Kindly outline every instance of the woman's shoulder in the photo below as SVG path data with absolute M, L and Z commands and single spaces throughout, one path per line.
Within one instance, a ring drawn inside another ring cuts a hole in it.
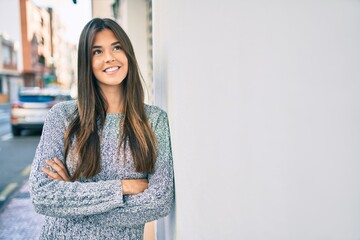
M 50 109 L 49 114 L 51 116 L 58 117 L 62 116 L 61 117 L 67 116 L 75 111 L 77 107 L 77 101 L 75 100 L 71 100 L 67 101 L 64 101 L 57 103 Z
M 144 104 L 145 114 L 146 112 L 148 119 L 151 121 L 149 122 L 155 123 L 160 118 L 158 117 L 163 117 L 167 118 L 167 114 L 164 110 L 157 106 L 153 105 Z

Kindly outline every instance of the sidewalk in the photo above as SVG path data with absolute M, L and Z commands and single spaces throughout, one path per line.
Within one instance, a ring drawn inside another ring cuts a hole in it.
M 43 220 L 43 216 L 35 213 L 33 206 L 30 199 L 28 182 L 27 181 L 15 195 L 14 197 L 0 214 L 0 240 L 35 240 L 39 239 L 39 232 L 41 228 Z

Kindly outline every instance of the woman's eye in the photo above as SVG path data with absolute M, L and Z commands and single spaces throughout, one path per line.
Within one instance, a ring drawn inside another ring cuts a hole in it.
M 97 55 L 101 53 L 101 51 L 99 50 L 94 50 L 93 53 L 93 55 Z
M 117 51 L 122 49 L 120 45 L 118 45 L 114 47 L 115 48 L 113 49 Z

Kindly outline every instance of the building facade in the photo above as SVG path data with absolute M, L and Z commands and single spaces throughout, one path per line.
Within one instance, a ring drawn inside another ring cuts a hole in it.
M 17 54 L 17 50 L 14 42 L 8 38 L 8 36 L 4 34 L 0 34 L 0 104 L 10 102 L 10 95 L 11 87 L 12 83 L 16 84 L 20 78 L 20 75 L 17 69 L 17 61 L 18 63 Z
M 52 55 L 51 28 L 50 14 L 46 9 L 38 7 L 31 1 L 27 0 L 20 0 L 20 10 L 22 41 L 23 68 L 22 70 L 25 86 L 34 87 L 36 86 L 41 87 L 45 87 L 43 76 L 53 73 Z
M 21 79 L 22 59 L 21 33 L 20 28 L 20 20 L 19 1 L 4 0 L 0 2 L 0 46 L 1 49 L 0 54 L 0 80 L 1 88 L 0 92 L 1 96 L 0 104 L 6 104 L 11 101 L 16 99 L 17 91 L 17 86 L 22 83 Z
M 68 43 L 64 38 L 64 31 L 66 31 L 62 24 L 61 20 L 51 8 L 39 7 L 30 0 L 20 0 L 16 1 L 8 0 L 4 0 L 0 2 L 0 33 L 2 33 L 1 40 L 0 72 L 1 80 L 0 94 L 7 95 L 0 97 L 1 102 L 10 102 L 17 99 L 18 88 L 23 86 L 30 87 L 56 87 L 64 89 L 70 88 L 71 84 L 76 81 L 76 45 Z
M 51 53 L 51 61 L 52 71 L 49 75 L 45 76 L 45 82 L 48 82 L 50 84 L 57 84 L 61 88 L 65 89 L 69 89 L 74 82 L 75 84 L 77 76 L 76 73 L 77 66 L 76 61 L 77 48 L 75 44 L 70 43 L 64 38 L 66 29 L 65 28 L 56 12 L 51 9 L 48 9 L 50 16 L 52 25 L 51 30 L 51 40 L 52 44 Z M 54 83 L 54 77 L 56 77 L 55 81 Z

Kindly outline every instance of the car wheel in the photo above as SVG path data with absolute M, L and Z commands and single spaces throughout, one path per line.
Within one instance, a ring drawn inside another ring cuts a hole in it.
M 20 136 L 21 134 L 21 129 L 15 126 L 12 126 L 12 134 L 15 136 Z

